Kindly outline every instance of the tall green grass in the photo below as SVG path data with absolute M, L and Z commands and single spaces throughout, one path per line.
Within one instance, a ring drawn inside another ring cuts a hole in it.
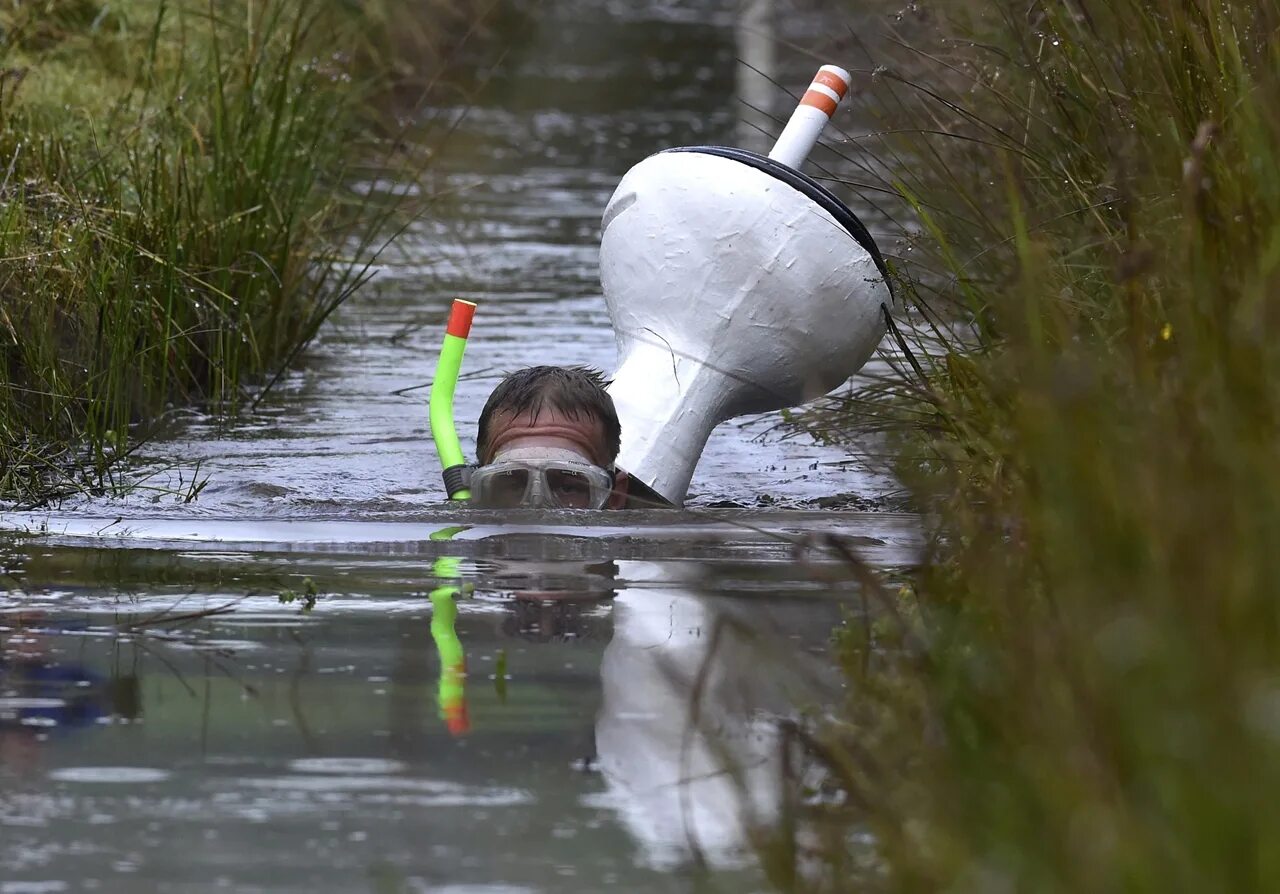
M 906 13 L 870 75 L 864 99 L 884 121 L 862 144 L 877 161 L 847 178 L 898 196 L 903 239 L 896 252 L 903 335 L 897 377 L 807 419 L 817 429 L 851 435 L 867 424 L 890 430 L 902 474 L 926 510 L 933 539 L 923 569 L 905 586 L 867 579 L 869 616 L 852 618 L 838 636 L 850 686 L 846 709 L 821 734 L 822 751 L 843 794 L 825 842 L 830 874 L 805 890 L 994 891 L 1260 891 L 1280 888 L 1280 461 L 1280 2 L 1133 0 L 1016 3 L 976 0 Z M 872 833 L 877 859 L 852 862 L 851 834 Z
M 370 64 L 383 23 L 359 7 L 313 0 L 244 3 L 227 0 L 38 0 L 0 5 L 0 343 L 0 499 L 35 503 L 76 489 L 110 490 L 114 465 L 170 404 L 200 402 L 215 411 L 234 410 L 309 341 L 325 318 L 359 285 L 396 204 L 348 190 L 354 172 L 385 158 L 370 100 L 388 87 L 390 73 Z

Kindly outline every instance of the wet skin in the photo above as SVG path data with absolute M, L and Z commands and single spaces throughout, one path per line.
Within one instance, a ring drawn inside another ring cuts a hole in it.
M 572 451 L 582 457 L 585 462 L 607 469 L 611 464 L 605 444 L 603 425 L 595 418 L 573 418 L 555 409 L 545 408 L 535 415 L 527 412 L 521 414 L 497 413 L 492 421 L 489 448 L 485 456 L 480 457 L 482 464 L 490 463 L 499 452 L 522 447 L 553 447 Z M 617 509 L 626 506 L 628 477 L 625 472 L 616 471 L 613 491 L 605 505 L 605 509 Z

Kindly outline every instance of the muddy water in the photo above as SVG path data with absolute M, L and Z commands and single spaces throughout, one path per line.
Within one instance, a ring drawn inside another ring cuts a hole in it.
M 906 515 L 813 512 L 815 500 L 838 493 L 875 501 L 895 486 L 844 451 L 776 435 L 777 416 L 757 417 L 716 432 L 693 483 L 692 512 L 495 515 L 444 507 L 426 433 L 425 393 L 448 300 L 459 295 L 482 304 L 457 408 L 466 449 L 483 400 L 501 372 L 540 361 L 613 367 L 614 349 L 595 271 L 599 212 L 625 168 L 657 148 L 699 142 L 750 144 L 734 96 L 785 108 L 785 98 L 734 70 L 737 56 L 776 62 L 778 78 L 801 87 L 814 63 L 789 47 L 818 44 L 824 22 L 779 0 L 771 15 L 717 0 L 610 4 L 565 0 L 511 29 L 522 36 L 441 150 L 430 187 L 447 199 L 397 241 L 372 285 L 343 311 L 298 370 L 253 414 L 229 427 L 181 413 L 140 461 L 156 490 L 1 519 L 0 674 L 0 891 L 405 891 L 498 892 L 760 888 L 748 841 L 780 816 L 794 769 L 779 722 L 837 692 L 824 651 L 831 626 L 860 599 L 822 537 L 836 533 L 876 565 L 910 565 L 917 549 L 915 521 Z M 206 485 L 193 503 L 174 498 L 194 477 Z M 451 122 L 463 113 L 462 101 L 435 113 Z
M 361 891 L 554 891 L 722 889 L 756 884 L 748 833 L 774 824 L 790 787 L 778 721 L 832 698 L 837 686 L 823 657 L 825 638 L 845 606 L 859 604 L 833 557 L 801 539 L 823 531 L 847 535 L 869 561 L 896 564 L 912 559 L 914 523 L 901 516 L 760 512 L 718 521 L 685 515 L 657 525 L 623 512 L 613 528 L 601 518 L 421 518 L 411 523 L 277 523 L 262 541 L 185 539 L 179 527 L 146 527 L 104 544 L 88 519 L 16 542 L 2 557 L 10 587 L 0 618 L 0 882 L 6 891 Z

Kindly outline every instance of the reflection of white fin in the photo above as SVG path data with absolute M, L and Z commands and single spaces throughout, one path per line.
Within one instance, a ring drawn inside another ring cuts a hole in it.
M 601 665 L 603 703 L 595 732 L 601 772 L 610 791 L 608 801 L 640 844 L 648 864 L 665 869 L 689 861 L 695 849 L 714 867 L 742 866 L 751 859 L 751 825 L 772 823 L 781 803 L 782 765 L 776 725 L 757 716 L 761 681 L 742 671 L 752 665 L 742 651 L 751 647 L 732 630 L 722 631 L 715 656 L 705 669 L 717 616 L 706 601 L 679 590 L 656 590 L 645 587 L 619 593 L 613 607 L 614 633 Z M 700 722 L 690 727 L 690 695 L 703 670 Z M 635 579 L 634 566 L 625 575 Z
M 722 421 L 741 415 L 797 405 L 839 386 L 869 358 L 884 331 L 880 305 L 890 303 L 889 291 L 870 253 L 828 211 L 795 187 L 739 160 L 694 151 L 656 154 L 630 169 L 605 210 L 600 261 L 602 283 L 618 343 L 619 363 L 610 391 L 622 422 L 621 466 L 673 503 L 681 504 L 710 431 Z

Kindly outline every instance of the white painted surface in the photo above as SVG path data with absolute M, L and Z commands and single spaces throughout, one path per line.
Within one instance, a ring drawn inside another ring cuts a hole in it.
M 733 417 L 799 405 L 837 387 L 866 362 L 884 333 L 880 307 L 890 301 L 889 291 L 872 258 L 834 218 L 800 192 L 765 173 L 728 159 L 693 152 L 652 155 L 631 169 L 618 186 L 605 210 L 600 259 L 601 281 L 618 345 L 619 364 L 610 390 L 623 425 L 619 465 L 674 503 L 682 503 L 706 439 L 716 425 Z

